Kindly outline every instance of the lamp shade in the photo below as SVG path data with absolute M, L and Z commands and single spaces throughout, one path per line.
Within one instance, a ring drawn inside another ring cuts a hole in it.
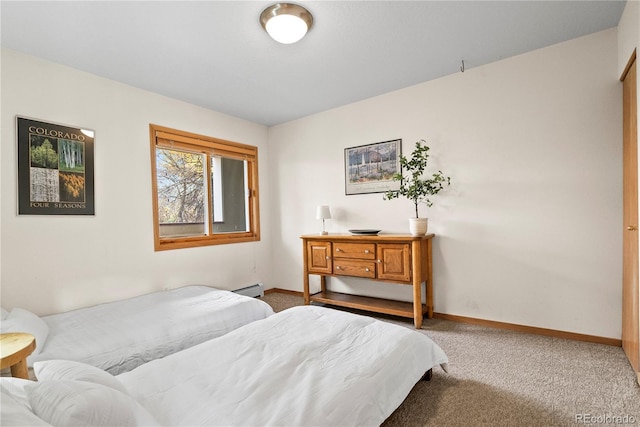
M 291 44 L 301 40 L 313 24 L 313 17 L 306 9 L 299 5 L 290 3 L 278 3 L 269 7 L 262 12 L 260 17 L 260 21 L 263 27 L 272 38 L 280 43 L 287 44 Z
M 320 219 L 322 220 L 327 219 L 331 219 L 331 215 L 330 208 L 328 205 L 319 205 L 317 208 L 316 215 L 316 219 Z

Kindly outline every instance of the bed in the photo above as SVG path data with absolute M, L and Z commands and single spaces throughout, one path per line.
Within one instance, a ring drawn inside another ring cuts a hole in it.
M 223 336 L 140 366 L 129 372 L 113 376 L 90 366 L 68 361 L 48 361 L 34 364 L 38 382 L 9 378 L 0 379 L 2 394 L 2 425 L 47 425 L 74 425 L 253 426 L 349 426 L 380 425 L 402 402 L 425 373 L 440 365 L 445 369 L 448 359 L 442 349 L 425 335 L 410 328 L 324 307 L 302 306 L 285 310 L 265 319 L 248 324 Z
M 273 309 L 264 301 L 227 291 L 204 286 L 186 286 L 181 288 L 153 293 L 119 301 L 107 303 L 54 315 L 40 317 L 20 308 L 14 308 L 2 322 L 2 332 L 30 332 L 36 337 L 36 350 L 28 359 L 28 365 L 32 366 L 34 362 L 55 359 L 66 359 L 82 362 L 102 369 L 112 374 L 126 372 L 148 361 L 160 358 L 224 334 L 246 324 L 273 315 Z

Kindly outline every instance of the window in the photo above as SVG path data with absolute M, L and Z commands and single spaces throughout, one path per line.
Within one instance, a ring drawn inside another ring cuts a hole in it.
M 154 225 L 154 241 L 156 250 L 172 249 L 259 240 L 257 147 L 184 132 L 150 124 Z

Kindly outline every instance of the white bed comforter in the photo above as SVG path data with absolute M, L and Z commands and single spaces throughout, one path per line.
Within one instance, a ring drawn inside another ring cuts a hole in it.
M 157 359 L 219 336 L 246 324 L 273 314 L 272 308 L 263 301 L 227 291 L 204 286 L 188 286 L 181 288 L 151 294 L 54 315 L 42 317 L 49 327 L 49 334 L 41 353 L 28 357 L 30 367 L 36 361 L 55 359 L 75 360 L 95 366 L 114 374 L 128 371 L 148 361 Z
M 435 366 L 447 363 L 448 359 L 442 349 L 427 337 L 417 331 L 370 318 L 321 307 L 305 306 L 289 309 L 243 327 L 226 335 L 159 360 L 152 361 L 118 377 L 132 396 L 150 412 L 162 426 L 357 426 L 379 425 L 398 407 L 425 372 Z

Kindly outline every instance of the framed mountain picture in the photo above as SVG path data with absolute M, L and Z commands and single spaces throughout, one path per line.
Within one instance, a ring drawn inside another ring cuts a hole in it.
M 385 192 L 389 190 L 398 190 L 400 185 L 399 181 L 393 181 L 393 175 L 400 172 L 401 139 L 387 141 L 354 147 L 346 148 L 344 153 L 345 175 L 345 195 Z

